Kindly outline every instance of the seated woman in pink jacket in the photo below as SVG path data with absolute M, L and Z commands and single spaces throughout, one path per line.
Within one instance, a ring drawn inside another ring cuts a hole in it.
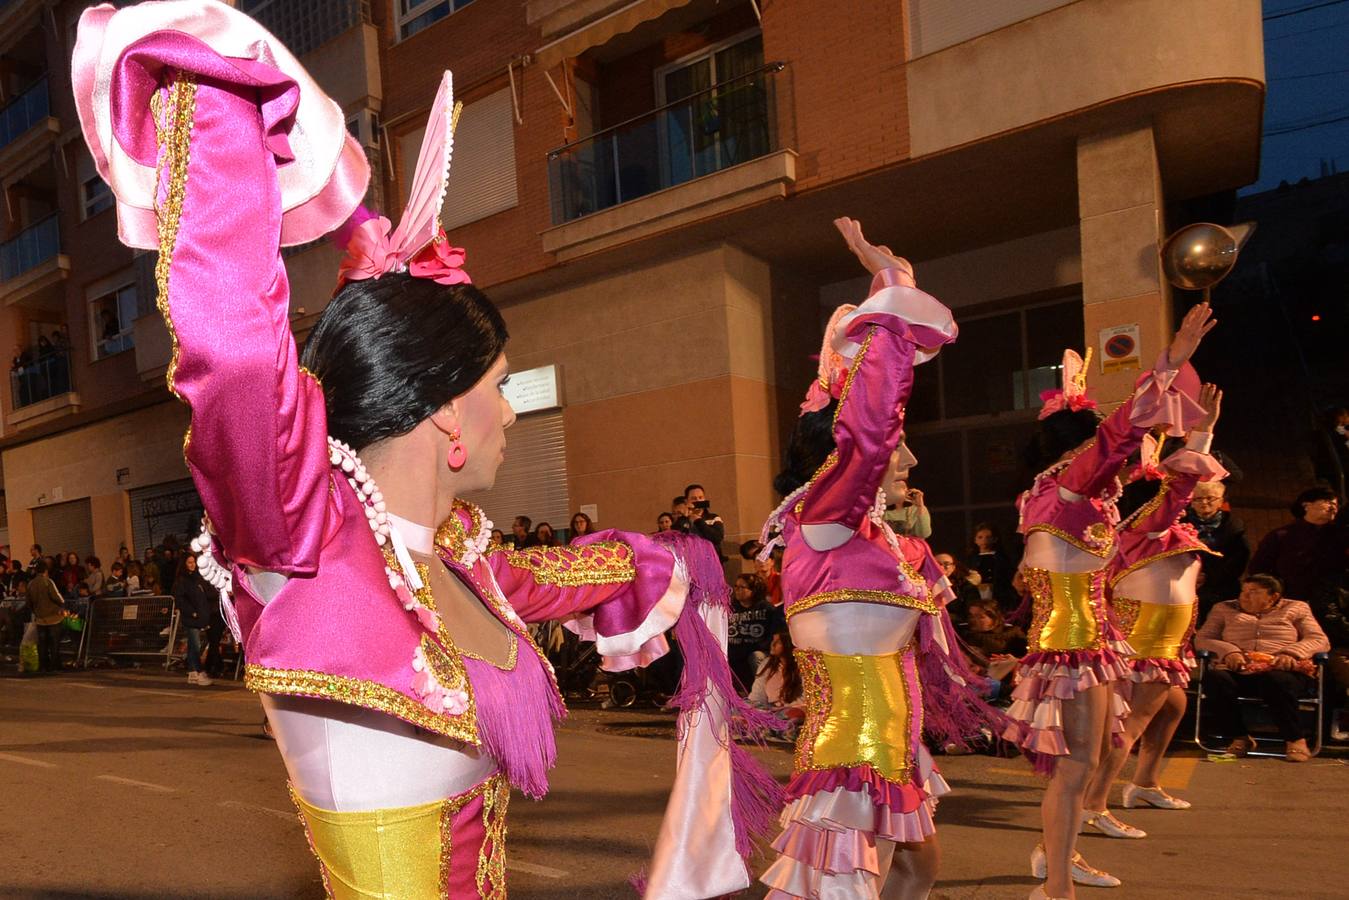
M 436 94 L 404 216 L 397 226 L 369 214 L 353 216 L 369 177 L 364 154 L 346 134 L 344 117 L 281 44 L 244 14 L 216 1 L 181 0 L 123 8 L 93 7 L 81 19 L 73 69 L 81 123 L 100 172 L 116 194 L 120 235 L 130 245 L 158 250 L 158 302 L 175 343 L 168 385 L 192 410 L 184 453 L 210 520 L 195 548 L 246 651 L 246 684 L 262 695 L 304 824 L 331 897 L 505 897 L 506 808 L 512 786 L 535 798 L 544 794 L 555 753 L 553 722 L 565 713 L 551 669 L 524 623 L 565 618 L 617 668 L 646 664 L 666 651 L 664 632 L 673 626 L 688 660 L 681 702 L 686 709 L 674 794 L 649 872 L 647 897 L 713 897 L 748 886 L 749 823 L 766 821 L 776 786 L 743 759 L 728 737 L 734 694 L 724 655 L 728 599 L 717 558 L 701 541 L 602 531 L 570 547 L 488 552 L 492 524 L 460 494 L 492 486 L 515 414 L 500 390 L 508 376 L 506 323 L 464 271 L 464 252 L 451 247 L 438 223 L 454 132 L 449 73 Z M 319 238 L 346 222 L 339 286 L 297 359 L 281 247 Z

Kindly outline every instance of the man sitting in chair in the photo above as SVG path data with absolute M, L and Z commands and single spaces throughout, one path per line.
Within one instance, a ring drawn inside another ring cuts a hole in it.
M 1206 706 L 1211 708 L 1218 731 L 1226 735 L 1236 735 L 1227 751 L 1241 757 L 1256 747 L 1243 721 L 1238 696 L 1259 697 L 1264 701 L 1286 745 L 1286 760 L 1303 763 L 1311 756 L 1300 721 L 1298 703 L 1314 685 L 1315 665 L 1310 657 L 1330 649 L 1329 641 L 1306 602 L 1282 598 L 1282 583 L 1273 576 L 1260 574 L 1244 577 L 1239 598 L 1216 604 L 1194 637 L 1196 649 L 1211 652 L 1216 660 L 1203 677 Z

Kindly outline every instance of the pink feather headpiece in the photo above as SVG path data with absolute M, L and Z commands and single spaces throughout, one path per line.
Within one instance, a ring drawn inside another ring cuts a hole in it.
M 1058 412 L 1065 410 L 1079 411 L 1085 409 L 1097 409 L 1097 402 L 1087 396 L 1086 380 L 1088 368 L 1092 357 L 1092 349 L 1088 347 L 1085 358 L 1070 349 L 1065 350 L 1062 361 L 1062 388 L 1049 390 L 1041 392 L 1040 397 L 1044 405 L 1037 418 L 1042 420 Z
M 350 281 L 378 278 L 390 272 L 408 271 L 413 277 L 428 278 L 442 284 L 469 284 L 472 280 L 464 268 L 467 253 L 462 249 L 451 246 L 440 224 L 440 214 L 449 174 L 454 132 L 459 108 L 453 102 L 451 72 L 445 71 L 433 103 L 410 188 L 408 201 L 399 225 L 394 229 L 388 219 L 360 206 L 349 220 L 333 234 L 334 243 L 346 253 L 339 267 L 337 290 Z
M 840 321 L 844 317 L 858 308 L 852 304 L 843 304 L 837 308 L 830 318 L 825 330 L 818 362 L 817 377 L 810 385 L 805 400 L 800 407 L 802 415 L 824 409 L 833 400 L 840 399 L 842 388 L 847 379 L 848 369 L 844 357 L 835 350 L 832 343 L 832 337 Z

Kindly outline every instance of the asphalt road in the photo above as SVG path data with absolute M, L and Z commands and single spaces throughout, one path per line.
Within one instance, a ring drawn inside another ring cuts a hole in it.
M 255 698 L 233 682 L 191 689 L 180 676 L 104 671 L 35 678 L 0 677 L 0 898 L 171 898 L 320 898 L 320 879 L 285 789 L 285 773 L 275 747 L 260 731 L 261 712 Z M 1079 897 L 1152 898 L 1349 897 L 1349 860 L 1345 806 L 1349 772 L 1343 760 L 1323 757 L 1299 766 L 1273 760 L 1213 761 L 1196 754 L 1180 754 L 1165 769 L 1164 784 L 1197 804 L 1190 812 L 1135 810 L 1121 817 L 1151 833 L 1143 842 L 1085 837 L 1080 846 L 1089 861 L 1125 879 L 1121 890 L 1080 889 Z M 631 898 L 625 878 L 643 865 L 658 826 L 674 763 L 670 717 L 654 712 L 575 710 L 561 730 L 551 795 L 538 804 L 516 795 L 511 802 L 508 863 L 512 898 Z M 1039 785 L 1023 762 L 971 756 L 943 759 L 941 768 L 955 789 L 938 811 L 944 863 L 933 900 L 1025 898 L 1035 883 L 1026 872 L 1026 857 L 1037 838 Z M 761 755 L 780 776 L 791 767 L 788 750 L 771 748 Z

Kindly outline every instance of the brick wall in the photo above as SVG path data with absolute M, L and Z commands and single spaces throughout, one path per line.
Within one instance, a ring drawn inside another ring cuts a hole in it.
M 904 39 L 904 4 L 886 0 L 860 0 L 832 5 L 824 16 L 815 0 L 778 0 L 763 7 L 764 59 L 788 62 L 779 99 L 780 121 L 786 130 L 785 146 L 794 146 L 800 154 L 796 190 L 803 191 L 901 161 L 909 157 Z

